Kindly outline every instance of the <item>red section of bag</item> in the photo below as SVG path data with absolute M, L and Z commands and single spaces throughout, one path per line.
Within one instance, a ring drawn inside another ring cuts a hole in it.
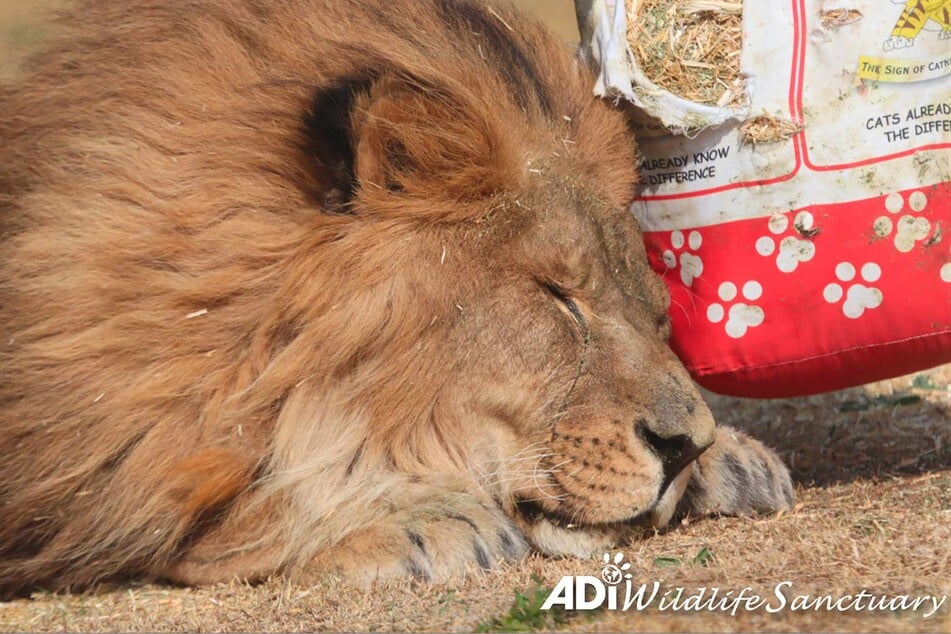
M 838 389 L 916 371 L 951 361 L 951 181 L 847 203 L 814 205 L 767 217 L 679 231 L 647 232 L 645 236 L 651 263 L 671 289 L 672 345 L 698 383 L 718 393 L 754 397 L 790 397 Z

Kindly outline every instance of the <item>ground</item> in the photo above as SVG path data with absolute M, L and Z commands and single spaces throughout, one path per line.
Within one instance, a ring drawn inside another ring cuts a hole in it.
M 754 519 L 700 517 L 622 548 L 636 584 L 661 582 L 663 591 L 683 588 L 685 598 L 703 588 L 736 595 L 745 588 L 771 599 L 776 584 L 791 581 L 790 595 L 843 597 L 865 590 L 876 595 L 951 596 L 951 369 L 950 365 L 896 379 L 808 398 L 780 400 L 746 400 L 707 395 L 718 421 L 745 429 L 779 451 L 790 466 L 797 482 L 798 505 L 789 513 Z M 538 604 L 563 575 L 599 575 L 601 560 L 547 559 L 535 556 L 493 573 L 478 573 L 446 586 L 395 582 L 359 592 L 330 582 L 316 587 L 293 586 L 279 579 L 255 586 L 233 583 L 198 589 L 134 584 L 100 588 L 97 592 L 74 596 L 37 593 L 30 598 L 0 604 L 0 631 L 251 631 L 376 630 L 452 631 L 535 628 L 580 631 L 951 631 L 951 598 L 929 619 L 919 613 L 787 610 L 772 615 L 763 611 L 730 613 L 646 610 L 564 614 L 539 611 Z M 0 0 L 0 81 L 13 75 L 19 57 L 46 34 L 49 29 L 31 15 L 34 5 L 49 5 L 52 1 Z M 521 0 L 530 9 L 542 11 L 566 39 L 573 35 L 570 0 Z

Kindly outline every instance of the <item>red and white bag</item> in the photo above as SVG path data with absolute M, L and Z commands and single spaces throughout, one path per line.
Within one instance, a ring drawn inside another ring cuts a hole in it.
M 651 116 L 640 129 L 642 190 L 632 209 L 643 227 L 651 263 L 671 289 L 674 348 L 698 383 L 716 392 L 743 396 L 786 397 L 843 388 L 951 362 L 951 22 L 947 2 L 929 0 L 856 2 L 808 0 L 745 3 L 741 68 L 747 80 L 748 108 L 712 108 L 686 102 L 642 80 L 625 43 L 625 11 L 620 1 L 593 0 L 580 27 L 589 54 L 602 65 L 598 94 L 630 101 Z M 802 130 L 784 142 L 750 145 L 740 142 L 739 125 L 747 118 L 767 113 L 802 124 Z M 829 26 L 819 12 L 846 8 L 855 19 Z M 695 137 L 669 132 L 691 127 Z

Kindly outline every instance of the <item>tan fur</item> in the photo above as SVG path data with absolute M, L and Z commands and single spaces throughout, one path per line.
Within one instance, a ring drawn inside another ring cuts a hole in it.
M 648 268 L 638 229 L 627 208 L 635 178 L 634 146 L 619 115 L 590 96 L 591 79 L 542 28 L 509 10 L 435 0 L 395 0 L 86 2 L 64 18 L 73 32 L 30 63 L 19 83 L 0 92 L 0 503 L 0 589 L 75 587 L 120 574 L 159 576 L 190 583 L 337 572 L 359 581 L 401 573 L 436 579 L 522 555 L 528 542 L 548 552 L 588 552 L 652 512 L 671 477 L 713 440 L 713 420 L 667 345 L 666 292 Z

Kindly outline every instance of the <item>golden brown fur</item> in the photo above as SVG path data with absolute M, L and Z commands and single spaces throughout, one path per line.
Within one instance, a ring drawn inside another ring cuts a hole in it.
M 763 448 L 764 468 L 709 462 L 714 492 L 673 477 L 714 439 L 711 417 L 666 343 L 666 294 L 647 266 L 637 227 L 626 209 L 634 181 L 634 146 L 618 114 L 589 96 L 591 79 L 541 27 L 507 10 L 439 0 L 343 2 L 328 0 L 177 0 L 85 3 L 65 18 L 73 32 L 31 62 L 18 83 L 0 92 L 0 498 L 0 589 L 79 586 L 122 573 L 198 582 L 334 571 L 358 580 L 394 574 L 439 578 L 522 554 L 528 543 L 546 552 L 589 552 L 621 537 L 635 517 L 665 523 L 686 488 L 685 510 L 712 505 L 727 513 L 784 507 L 791 500 L 786 470 Z M 765 494 L 745 506 L 726 496 L 739 481 Z

